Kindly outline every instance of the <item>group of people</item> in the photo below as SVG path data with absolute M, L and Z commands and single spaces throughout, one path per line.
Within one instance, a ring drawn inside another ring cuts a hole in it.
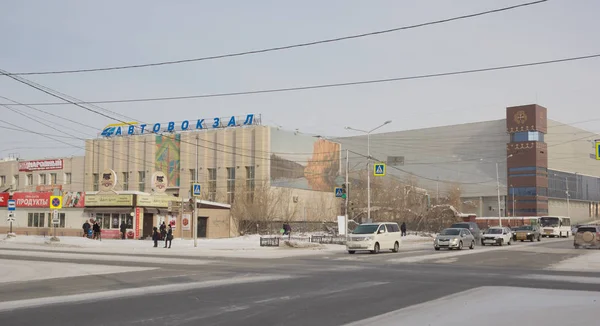
M 171 248 L 172 241 L 173 237 L 173 233 L 171 225 L 167 225 L 163 221 L 159 228 L 155 227 L 153 227 L 152 239 L 154 242 L 154 247 L 158 247 L 158 241 L 163 240 L 165 241 L 164 249 L 165 248 Z M 168 247 L 167 246 L 168 243 Z
M 82 227 L 83 229 L 83 237 L 91 238 L 94 239 L 101 240 L 101 230 L 100 226 L 96 220 L 92 226 L 89 222 L 90 221 L 86 220 Z

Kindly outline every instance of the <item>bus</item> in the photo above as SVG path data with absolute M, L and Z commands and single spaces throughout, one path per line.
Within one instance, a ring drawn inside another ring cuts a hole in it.
M 571 226 L 571 221 L 570 217 L 558 216 L 543 216 L 539 218 L 542 236 L 545 237 L 568 237 L 572 233 Z

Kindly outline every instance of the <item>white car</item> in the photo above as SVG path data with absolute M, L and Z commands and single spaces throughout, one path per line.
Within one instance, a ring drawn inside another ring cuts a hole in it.
M 365 223 L 360 225 L 347 237 L 346 246 L 348 253 L 353 254 L 358 250 L 365 251 L 369 251 L 375 254 L 380 252 L 380 250 L 390 250 L 394 252 L 398 252 L 401 241 L 401 234 L 400 229 L 397 223 L 389 222 L 381 222 L 379 223 Z
M 507 227 L 490 227 L 485 233 L 482 238 L 481 243 L 483 246 L 488 245 L 497 245 L 501 246 L 505 244 L 511 245 L 512 240 L 513 236 L 513 233 L 511 229 Z

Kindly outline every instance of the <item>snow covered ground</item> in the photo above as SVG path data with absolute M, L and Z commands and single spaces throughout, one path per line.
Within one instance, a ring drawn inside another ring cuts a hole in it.
M 18 282 L 22 282 L 51 279 L 72 277 L 94 275 L 98 275 L 119 273 L 134 272 L 154 269 L 155 268 L 133 267 L 112 266 L 92 264 L 58 263 L 52 262 L 29 261 L 10 260 L 0 259 L 0 283 Z
M 409 307 L 347 325 L 348 326 L 368 325 L 385 326 L 411 325 L 448 326 L 458 326 L 482 324 L 488 326 L 503 326 L 513 324 L 517 321 L 519 325 L 598 325 L 597 311 L 600 300 L 600 292 L 539 289 L 508 287 L 481 287 L 417 305 Z
M 224 239 L 198 239 L 198 246 L 194 248 L 194 240 L 173 239 L 172 249 L 163 249 L 164 243 L 159 242 L 159 248 L 154 248 L 151 240 L 122 240 L 108 239 L 100 241 L 79 237 L 60 237 L 60 242 L 51 244 L 49 237 L 20 235 L 15 238 L 5 239 L 0 239 L 0 249 L 16 248 L 36 250 L 42 247 L 46 250 L 57 250 L 78 253 L 103 253 L 153 255 L 169 253 L 173 255 L 182 256 L 227 257 L 256 258 L 280 258 L 297 256 L 318 255 L 337 253 L 345 253 L 345 246 L 324 244 L 313 247 L 300 246 L 296 248 L 285 246 L 281 240 L 281 247 L 260 247 L 260 235 L 249 235 L 240 237 Z M 403 238 L 402 249 L 408 250 L 430 245 L 432 238 L 410 235 Z
M 550 270 L 565 271 L 599 272 L 600 270 L 600 252 L 595 251 L 591 251 L 579 256 L 564 260 L 547 268 Z

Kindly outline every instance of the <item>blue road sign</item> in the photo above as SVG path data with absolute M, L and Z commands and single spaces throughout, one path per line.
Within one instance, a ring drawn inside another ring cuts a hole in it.
M 13 199 L 9 199 L 7 205 L 8 211 L 15 211 L 16 209 L 16 201 Z
M 336 187 L 335 190 L 335 197 L 340 198 L 343 196 L 343 189 L 340 187 Z
M 201 185 L 197 183 L 194 183 L 193 186 L 193 196 L 201 196 Z
M 377 176 L 385 176 L 385 172 L 386 168 L 384 163 L 378 163 L 374 164 L 374 175 Z

